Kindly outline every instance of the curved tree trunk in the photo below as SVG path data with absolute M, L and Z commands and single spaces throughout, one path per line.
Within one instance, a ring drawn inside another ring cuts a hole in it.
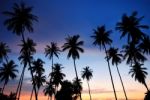
M 148 87 L 145 81 L 144 83 L 145 88 L 146 86 L 147 91 L 149 91 Z
M 90 88 L 88 79 L 87 81 L 88 87 L 89 92 L 90 100 L 92 100 Z
M 37 93 L 35 85 L 35 83 L 33 75 L 33 71 L 31 70 L 30 70 L 31 72 L 31 74 L 33 82 L 33 87 L 35 94 L 35 100 L 38 100 Z M 30 68 L 31 69 L 31 65 L 30 61 L 28 61 L 29 65 L 29 70 Z
M 3 93 L 6 85 L 6 81 L 5 80 L 2 90 L 2 95 Z
M 116 64 L 117 71 L 122 85 L 124 93 L 126 100 L 128 100 L 127 96 L 123 82 L 121 76 L 118 66 Z
M 34 89 L 32 87 L 31 97 L 30 95 L 30 100 L 32 100 L 32 96 L 33 96 Z
M 75 61 L 75 59 L 73 59 L 74 63 L 74 67 L 77 80 L 77 82 L 79 78 L 78 77 L 76 66 Z M 80 100 L 82 100 L 81 93 L 80 91 Z M 79 81 L 78 84 L 79 86 Z
M 107 54 L 107 51 L 105 45 L 104 46 L 104 47 L 106 55 L 106 59 L 108 66 L 109 72 L 111 79 L 111 81 L 114 93 L 115 97 L 115 100 L 117 100 L 117 97 L 115 88 L 112 75 L 110 65 Z
M 17 89 L 16 94 L 17 99 L 19 100 L 20 98 L 22 87 L 23 82 L 24 78 L 24 74 L 26 66 L 26 65 L 25 63 L 21 74 L 21 75 Z M 18 94 L 18 98 L 17 96 Z

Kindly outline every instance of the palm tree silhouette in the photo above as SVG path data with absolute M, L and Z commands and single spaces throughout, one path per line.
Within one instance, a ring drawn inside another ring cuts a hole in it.
M 17 68 L 16 70 L 17 65 L 15 64 L 13 60 L 9 60 L 11 61 L 8 61 L 8 63 L 3 63 L 3 67 L 0 67 L 0 77 L 1 81 L 4 81 L 4 86 L 3 84 L 2 92 L 3 94 L 3 92 L 5 88 L 5 87 L 10 79 L 15 79 L 17 77 L 16 72 L 18 72 Z
M 58 59 L 58 55 L 59 55 L 61 50 L 59 48 L 57 45 L 57 43 L 51 42 L 51 43 L 50 47 L 49 45 L 46 46 L 45 51 L 45 56 L 49 56 L 49 59 L 52 59 L 52 72 L 53 70 L 53 58 L 55 55 Z
M 55 95 L 57 94 L 57 90 L 60 83 L 61 85 L 63 78 L 64 80 L 65 75 L 66 74 L 62 73 L 62 68 L 65 68 L 60 66 L 62 66 L 62 65 L 57 63 L 55 64 L 54 65 L 53 73 L 52 71 L 50 74 L 52 81 L 52 82 L 55 86 Z
M 41 86 L 43 86 L 46 81 L 46 76 L 43 75 L 43 73 L 38 75 L 36 74 L 34 75 L 34 79 L 37 90 L 37 97 Z M 30 95 L 30 100 L 32 100 L 32 99 L 34 88 L 32 88 L 31 97 Z M 32 83 L 33 85 L 33 80 Z
M 8 62 L 8 53 L 12 52 L 11 51 L 7 45 L 6 43 L 0 42 L 0 49 L 1 47 L 0 52 L 0 63 L 3 62 L 3 59 L 7 60 L 5 61 Z
M 139 45 L 140 50 L 141 49 L 143 53 L 148 55 L 149 53 L 150 55 L 150 38 L 147 34 L 147 37 L 146 35 L 140 44 Z
M 148 91 L 147 92 L 145 96 L 144 100 L 150 100 L 150 90 Z
M 21 35 L 22 37 L 23 42 L 25 43 L 25 40 L 24 33 L 26 30 L 30 32 L 33 32 L 33 21 L 38 21 L 38 17 L 32 14 L 33 7 L 26 6 L 24 2 L 19 3 L 21 4 L 14 3 L 13 8 L 12 6 L 12 11 L 6 11 L 2 13 L 8 17 L 4 22 L 5 27 L 6 26 L 8 30 L 13 32 L 14 33 L 19 36 Z M 16 92 L 16 96 L 19 95 L 18 98 L 19 99 L 20 97 L 20 93 L 22 92 L 18 90 L 21 90 L 22 86 L 23 78 L 24 77 L 25 65 L 24 68 L 22 70 L 21 76 L 19 80 L 18 86 Z
M 88 87 L 89 91 L 90 100 L 92 100 L 90 89 L 89 80 L 94 76 L 92 75 L 93 71 L 88 67 L 90 66 L 85 66 L 87 67 L 83 68 L 83 70 L 81 74 L 82 78 L 87 80 Z
M 127 64 L 131 64 L 131 67 L 133 63 L 139 62 L 143 62 L 147 60 L 145 56 L 143 54 L 140 48 L 136 45 L 134 44 L 136 43 L 131 42 L 128 44 L 123 46 L 123 51 L 122 52 L 126 53 L 124 55 L 124 59 L 127 59 L 127 63 L 126 61 Z
M 63 81 L 61 85 L 61 89 L 57 92 L 56 96 L 56 100 L 62 100 L 62 98 L 65 100 L 76 100 L 74 99 L 73 98 L 74 93 L 73 86 L 73 85 L 70 81 L 66 80 L 64 81 Z
M 123 56 L 123 55 L 119 53 L 118 52 L 118 48 L 111 47 L 107 52 L 108 52 L 108 59 L 112 61 L 112 65 L 116 65 L 116 68 L 121 82 L 124 93 L 126 100 L 128 100 L 127 96 L 123 82 L 121 76 L 118 66 L 119 62 L 120 64 Z
M 6 26 L 8 30 L 13 32 L 14 33 L 19 36 L 21 35 L 22 36 L 22 40 L 25 41 L 24 32 L 26 30 L 30 32 L 33 32 L 33 21 L 38 21 L 38 17 L 32 14 L 33 7 L 26 6 L 24 2 L 19 3 L 21 4 L 14 3 L 13 8 L 12 6 L 12 11 L 6 11 L 2 13 L 8 17 L 4 22 L 5 27 Z
M 144 70 L 147 70 L 147 68 L 143 67 L 140 66 L 144 65 L 137 62 L 131 67 L 131 68 L 129 72 L 130 75 L 131 73 L 131 76 L 135 78 L 135 82 L 136 80 L 140 83 L 141 83 L 146 87 L 147 91 L 149 91 L 148 88 L 148 87 L 145 81 L 146 76 L 148 73 Z
M 95 30 L 94 31 L 94 35 L 90 37 L 94 38 L 94 42 L 93 43 L 94 45 L 98 45 L 101 51 L 102 46 L 104 48 L 106 56 L 106 60 L 108 65 L 109 72 L 111 79 L 113 89 L 115 97 L 116 100 L 117 100 L 117 97 L 115 88 L 112 75 L 109 61 L 108 56 L 107 50 L 106 49 L 106 45 L 110 45 L 112 42 L 112 41 L 109 37 L 109 36 L 112 31 L 111 30 L 107 31 L 106 30 L 104 25 L 100 27 L 99 27 Z
M 32 64 L 34 65 L 30 68 L 32 69 L 28 69 L 33 71 L 33 73 L 35 73 L 36 75 L 40 75 L 44 73 L 45 71 L 45 69 L 43 67 L 44 61 L 42 61 L 39 57 L 35 62 L 34 60 Z
M 37 95 L 38 97 L 38 92 L 41 86 L 43 86 L 43 84 L 46 80 L 45 81 L 46 77 L 44 76 L 43 75 L 44 71 L 45 73 L 45 69 L 43 67 L 44 62 L 39 58 L 35 61 L 33 61 L 33 63 L 31 64 L 33 64 L 31 68 L 31 69 L 28 70 L 32 70 L 33 73 L 35 73 L 34 77 L 36 88 L 37 86 Z M 34 88 L 33 87 L 30 99 L 31 100 L 32 98 Z M 33 82 L 33 80 L 31 81 Z M 32 84 L 33 84 L 34 83 L 32 83 Z
M 145 17 L 143 16 L 138 18 L 137 15 L 138 13 L 136 11 L 131 14 L 133 15 L 127 16 L 125 13 L 122 17 L 122 19 L 120 23 L 119 21 L 116 25 L 116 30 L 120 30 L 118 31 L 122 32 L 121 35 L 120 39 L 121 38 L 127 35 L 128 39 L 128 42 L 132 42 L 131 41 L 135 43 L 136 43 L 144 37 L 146 35 L 140 30 L 142 29 L 146 29 L 150 28 L 146 25 L 144 25 L 140 24 L 141 20 Z
M 79 46 L 82 46 L 84 42 L 83 41 L 79 41 L 77 40 L 81 37 L 79 35 L 76 35 L 72 36 L 68 36 L 66 39 L 66 43 L 62 46 L 63 50 L 64 51 L 68 50 L 68 54 L 67 57 L 70 58 L 71 56 L 74 62 L 74 67 L 77 80 L 79 79 L 78 76 L 77 70 L 76 67 L 76 62 L 75 64 L 76 59 L 79 59 L 80 55 L 79 56 L 79 52 L 83 53 L 85 51 Z M 82 100 L 81 96 L 81 92 L 80 95 L 80 99 Z
M 48 95 L 48 99 L 48 100 L 52 100 L 52 96 L 54 93 L 55 95 L 55 89 L 53 84 L 51 83 L 53 82 L 47 82 L 47 84 L 43 91 L 44 93 L 44 95 Z M 49 99 L 50 96 L 51 98 Z
M 82 83 L 81 79 L 78 79 L 76 78 L 74 79 L 72 85 L 73 83 L 73 92 L 74 96 L 73 94 L 73 100 L 77 100 L 78 97 L 80 97 L 80 94 L 82 90 Z
M 21 87 L 23 86 L 22 85 L 24 74 L 25 69 L 28 64 L 29 68 L 30 69 L 32 69 L 31 66 L 32 68 L 31 63 L 33 59 L 33 55 L 36 51 L 35 46 L 36 46 L 36 42 L 35 44 L 34 41 L 32 39 L 28 38 L 26 42 L 21 41 L 23 42 L 20 46 L 22 47 L 20 52 L 21 54 L 19 58 L 17 59 L 21 60 L 22 63 L 24 63 L 23 73 L 21 77 L 22 77 L 20 86 Z M 37 100 L 37 95 L 35 83 L 33 77 L 33 72 L 34 71 L 30 70 L 31 71 L 31 74 L 33 82 L 34 83 L 33 86 L 35 94 L 35 96 L 36 100 Z M 19 94 L 18 98 L 19 96 L 20 98 L 20 93 Z M 21 89 L 20 87 L 20 91 L 21 91 Z

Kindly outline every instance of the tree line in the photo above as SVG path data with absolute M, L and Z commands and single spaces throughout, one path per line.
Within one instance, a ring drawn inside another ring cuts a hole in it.
M 8 54 L 12 51 L 7 44 L 1 41 L 0 42 L 0 82 L 5 82 L 1 89 L 0 98 L 7 98 L 3 100 L 20 100 L 20 99 L 24 77 L 25 71 L 27 69 L 30 71 L 32 80 L 32 86 L 33 84 L 30 100 L 32 100 L 32 96 L 35 95 L 35 100 L 38 100 L 38 93 L 42 85 L 44 88 L 43 93 L 48 96 L 48 100 L 56 99 L 57 100 L 75 100 L 78 98 L 82 100 L 82 83 L 81 79 L 79 79 L 78 75 L 78 71 L 76 67 L 76 60 L 80 58 L 80 54 L 85 52 L 82 46 L 84 45 L 84 41 L 80 40 L 80 35 L 69 36 L 65 38 L 65 42 L 61 48 L 55 42 L 51 42 L 50 45 L 46 45 L 44 54 L 46 58 L 47 56 L 51 62 L 51 71 L 48 78 L 48 80 L 44 74 L 45 70 L 43 65 L 45 62 L 41 58 L 35 59 L 33 55 L 37 52 L 35 48 L 36 44 L 31 38 L 25 36 L 25 31 L 34 32 L 33 25 L 34 22 L 38 22 L 38 17 L 32 14 L 33 7 L 27 6 L 24 2 L 18 3 L 20 4 L 15 3 L 10 11 L 4 11 L 3 13 L 6 17 L 4 24 L 8 30 L 17 35 L 21 37 L 21 42 L 19 46 L 21 47 L 18 59 L 23 66 L 22 70 L 17 87 L 16 88 L 16 92 L 12 93 L 8 96 L 4 94 L 4 90 L 6 86 L 10 79 L 15 79 L 18 73 L 17 66 L 13 60 L 9 58 Z M 111 39 L 110 34 L 112 34 L 112 30 L 107 30 L 105 25 L 101 25 L 94 29 L 93 33 L 91 35 L 91 39 L 93 39 L 93 45 L 98 46 L 100 51 L 105 50 L 105 55 L 104 59 L 106 60 L 111 81 L 112 87 L 114 94 L 115 100 L 118 100 L 115 87 L 112 73 L 110 63 L 115 66 L 121 83 L 124 95 L 125 100 L 129 100 L 129 97 L 127 95 L 123 80 L 119 68 L 119 64 L 125 61 L 130 68 L 129 74 L 137 81 L 145 86 L 147 92 L 144 100 L 150 100 L 150 93 L 149 89 L 145 80 L 147 75 L 147 68 L 143 67 L 145 62 L 150 54 L 150 36 L 143 32 L 143 29 L 149 29 L 149 26 L 141 24 L 141 22 L 144 17 L 138 17 L 138 12 L 134 12 L 130 15 L 124 14 L 121 19 L 121 21 L 116 24 L 116 30 L 121 34 L 120 39 L 124 38 L 128 40 L 123 44 L 122 48 L 118 48 L 112 45 L 113 40 Z M 54 62 L 54 57 L 59 58 L 59 54 L 62 52 L 68 52 L 67 59 L 72 58 L 75 72 L 75 77 L 72 82 L 64 79 L 65 75 L 62 70 L 64 68 L 62 64 Z M 89 95 L 89 99 L 92 100 L 92 96 L 91 94 L 89 81 L 93 76 L 93 70 L 87 65 L 81 72 L 81 77 L 87 81 Z

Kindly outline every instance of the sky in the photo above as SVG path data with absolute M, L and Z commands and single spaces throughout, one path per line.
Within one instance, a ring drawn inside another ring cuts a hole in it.
M 93 39 L 90 37 L 98 26 L 105 25 L 107 30 L 112 30 L 111 38 L 113 39 L 113 46 L 121 48 L 124 43 L 126 43 L 126 39 L 120 40 L 120 33 L 115 30 L 116 23 L 121 20 L 121 16 L 125 13 L 129 15 L 134 11 L 138 11 L 139 16 L 145 16 L 141 23 L 143 23 L 150 26 L 150 12 L 149 14 L 150 6 L 150 0 L 0 0 L 0 40 L 8 44 L 12 51 L 9 55 L 9 59 L 13 59 L 18 66 L 19 73 L 16 80 L 10 80 L 4 92 L 9 94 L 11 91 L 15 91 L 18 83 L 19 76 L 21 72 L 23 65 L 21 65 L 18 59 L 20 48 L 17 44 L 20 44 L 21 37 L 17 36 L 10 31 L 7 30 L 3 23 L 6 18 L 1 12 L 11 10 L 11 8 L 15 2 L 19 3 L 20 1 L 24 1 L 28 5 L 33 7 L 33 14 L 37 16 L 39 21 L 33 24 L 34 29 L 34 33 L 25 32 L 25 38 L 29 37 L 33 39 L 37 44 L 36 49 L 37 51 L 35 55 L 34 54 L 35 59 L 40 58 L 45 62 L 44 67 L 46 71 L 45 74 L 48 78 L 48 75 L 51 70 L 50 68 L 51 62 L 44 54 L 44 49 L 46 45 L 50 45 L 50 42 L 57 42 L 59 47 L 60 47 L 65 43 L 65 39 L 68 35 L 72 36 L 73 35 L 80 34 L 80 40 L 84 40 L 84 44 L 83 48 L 85 52 L 82 54 L 80 54 L 80 59 L 76 61 L 79 78 L 81 78 L 81 72 L 84 66 L 89 66 L 93 71 L 93 77 L 90 83 L 92 96 L 93 100 L 114 100 L 113 90 L 112 87 L 109 75 L 107 64 L 104 58 L 105 54 L 103 50 L 100 52 L 98 47 L 92 46 Z M 123 62 L 119 66 L 120 72 L 122 76 L 129 100 L 143 100 L 146 90 L 144 86 L 136 81 L 128 74 L 130 67 Z M 63 71 L 66 75 L 65 79 L 72 80 L 76 77 L 75 76 L 73 65 L 73 59 L 67 59 L 67 52 L 60 53 L 59 59 L 54 58 L 54 62 L 62 64 L 64 68 Z M 25 75 L 25 79 L 23 85 L 23 91 L 21 95 L 21 100 L 28 100 L 30 96 L 31 92 L 31 88 L 32 88 L 30 80 L 31 80 L 30 72 L 26 69 Z M 120 81 L 115 67 L 111 65 L 111 68 L 116 89 L 119 100 L 124 100 L 124 96 Z M 83 90 L 82 94 L 83 100 L 89 100 L 87 89 L 87 85 L 85 80 L 81 80 L 83 81 Z M 148 61 L 146 61 L 144 67 L 148 68 L 147 72 L 150 73 L 150 59 L 148 56 Z M 42 90 L 43 92 L 43 86 L 40 91 L 40 95 L 39 100 L 45 100 L 48 98 L 43 95 Z M 146 81 L 150 89 L 150 75 L 148 74 Z M 142 30 L 149 35 L 150 30 Z M 3 83 L 0 83 L 0 86 L 3 86 Z

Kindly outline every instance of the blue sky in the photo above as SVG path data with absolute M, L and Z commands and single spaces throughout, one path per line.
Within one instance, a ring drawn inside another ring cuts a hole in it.
M 25 37 L 31 37 L 37 44 L 37 52 L 35 58 L 41 57 L 45 62 L 46 73 L 47 77 L 50 70 L 51 61 L 49 61 L 47 57 L 46 59 L 44 53 L 44 48 L 51 42 L 57 42 L 60 47 L 62 46 L 65 41 L 65 39 L 68 35 L 72 35 L 79 34 L 84 42 L 83 48 L 85 49 L 85 53 L 80 55 L 80 60 L 77 60 L 77 67 L 79 75 L 83 67 L 88 65 L 92 68 L 94 73 L 91 86 L 92 89 L 96 89 L 108 91 L 111 91 L 112 89 L 106 63 L 104 59 L 105 55 L 104 53 L 99 51 L 98 47 L 94 47 L 92 44 L 93 40 L 89 37 L 93 34 L 93 29 L 97 28 L 97 26 L 106 24 L 106 29 L 113 30 L 111 37 L 114 40 L 113 45 L 116 47 L 121 47 L 125 42 L 125 40 L 119 40 L 120 35 L 115 29 L 116 23 L 121 20 L 121 16 L 125 13 L 129 15 L 134 11 L 138 11 L 139 17 L 144 15 L 145 17 L 142 22 L 145 24 L 150 25 L 150 14 L 149 12 L 150 8 L 149 3 L 150 5 L 150 0 L 91 0 L 42 0 L 44 1 L 38 0 L 24 0 L 26 4 L 30 5 L 34 7 L 33 13 L 39 17 L 39 22 L 34 22 L 34 33 L 25 32 Z M 21 47 L 17 46 L 20 42 L 21 38 L 17 36 L 10 31 L 7 30 L 3 23 L 6 18 L 0 13 L 0 41 L 6 42 L 10 47 L 12 49 L 12 53 L 9 55 L 10 59 L 14 59 L 19 66 L 20 71 L 22 67 L 17 59 L 20 48 Z M 127 90 L 144 91 L 145 87 L 132 79 L 130 75 L 128 75 L 129 67 L 123 62 L 120 66 L 120 70 L 125 81 L 125 85 L 127 86 Z M 75 76 L 72 59 L 67 60 L 67 51 L 61 54 L 59 59 L 55 58 L 55 62 L 61 63 L 65 67 L 63 70 L 66 75 L 66 79 L 72 80 Z M 0 12 L 6 11 L 6 10 L 10 10 L 14 2 L 19 2 L 22 0 L 1 0 L 0 7 Z M 118 80 L 118 76 L 117 76 L 115 67 L 112 66 L 113 75 L 118 91 L 121 91 L 121 86 Z M 144 66 L 148 68 L 148 72 L 150 72 L 149 65 L 149 59 Z M 26 78 L 29 80 L 30 75 L 28 71 L 26 71 Z M 83 82 L 85 89 L 87 88 L 85 81 Z M 146 33 L 149 34 L 150 30 L 147 30 Z M 150 87 L 150 82 L 147 80 L 148 83 Z M 150 79 L 150 75 L 148 75 L 148 79 Z M 129 86 L 132 82 L 133 86 Z

